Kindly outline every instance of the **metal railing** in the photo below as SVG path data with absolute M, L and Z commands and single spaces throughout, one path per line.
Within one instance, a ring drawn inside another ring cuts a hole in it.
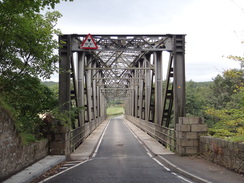
M 154 138 L 162 144 L 167 148 L 174 152 L 176 149 L 175 130 L 173 129 L 161 126 L 154 123 L 130 116 L 126 115 L 126 119 L 127 119 L 138 127 L 145 132 Z
M 105 119 L 105 117 L 101 117 L 86 123 L 84 125 L 70 131 L 70 142 L 71 152 L 72 152 L 77 148 L 78 148 L 81 143 L 99 126 Z
M 154 123 L 155 127 L 155 138 L 167 148 L 174 152 L 175 152 L 176 148 L 176 144 L 175 131 L 174 129 L 165 127 L 155 124 Z

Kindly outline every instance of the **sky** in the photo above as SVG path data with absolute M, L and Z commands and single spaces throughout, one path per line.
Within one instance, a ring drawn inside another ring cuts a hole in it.
M 186 68 L 186 81 L 192 80 L 197 82 L 210 81 L 225 70 L 233 68 L 240 68 L 240 63 L 226 58 L 229 55 L 244 56 L 244 44 L 241 43 L 244 39 L 244 0 L 88 0 L 75 0 L 72 2 L 62 2 L 56 5 L 55 10 L 59 11 L 63 16 L 58 22 L 57 26 L 63 34 L 71 34 L 75 33 L 80 34 L 172 34 L 186 34 L 186 52 L 185 56 Z M 54 75 L 51 80 L 57 80 L 57 75 Z M 164 65 L 164 75 L 167 67 L 168 66 Z M 167 58 L 167 53 L 163 53 Z

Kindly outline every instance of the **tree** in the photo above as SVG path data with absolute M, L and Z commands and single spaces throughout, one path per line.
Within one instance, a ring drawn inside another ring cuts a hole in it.
M 6 92 L 2 92 L 2 96 L 4 96 L 4 101 L 14 109 L 16 118 L 16 125 L 19 131 L 22 132 L 34 134 L 39 135 L 38 133 L 39 126 L 41 123 L 39 115 L 51 110 L 56 106 L 58 102 L 57 99 L 48 87 L 41 85 L 40 80 L 29 75 L 25 74 L 20 77 L 16 78 L 17 82 L 16 85 L 11 85 L 11 89 Z
M 61 32 L 55 28 L 57 21 L 62 15 L 56 11 L 47 13 L 43 15 L 38 12 L 46 7 L 54 7 L 56 3 L 60 3 L 60 0 L 4 0 L 0 2 L 0 92 L 7 86 L 9 82 L 13 82 L 18 75 L 28 74 L 35 77 L 48 78 L 57 69 L 55 64 L 58 60 L 57 51 L 55 55 L 55 51 L 59 46 L 57 40 L 52 38 Z
M 57 50 L 55 51 L 59 46 L 57 39 L 53 39 L 55 35 L 60 34 L 59 30 L 55 28 L 57 21 L 62 15 L 57 11 L 45 13 L 47 15 L 43 15 L 39 12 L 47 8 L 53 8 L 61 0 L 0 0 L 0 93 L 1 99 L 14 109 L 17 121 L 16 124 L 20 132 L 25 132 L 34 134 L 38 134 L 39 124 L 40 120 L 38 114 L 51 110 L 57 103 L 57 101 L 52 92 L 46 87 L 40 84 L 40 80 L 37 78 L 49 78 L 52 73 L 57 69 L 55 64 L 58 60 Z
M 186 83 L 186 114 L 190 116 L 203 116 L 204 109 L 206 105 L 206 98 L 205 96 L 208 91 L 208 87 L 204 86 L 198 86 L 197 83 L 193 82 L 194 81 L 190 81 Z
M 243 89 L 244 85 L 244 71 L 242 70 L 232 69 L 223 72 L 223 75 L 219 75 L 214 78 L 214 81 L 209 94 L 209 101 L 213 108 L 220 109 L 226 108 L 229 102 L 231 102 L 232 98 L 232 95 L 237 93 Z
M 210 99 L 209 103 L 211 104 L 209 108 L 205 111 L 207 119 L 209 124 L 211 124 L 209 131 L 210 134 L 215 136 L 227 138 L 231 138 L 231 140 L 240 141 L 244 141 L 244 117 L 243 113 L 244 109 L 244 70 L 231 69 L 231 70 L 224 71 L 222 75 L 218 75 L 214 80 L 213 84 L 211 88 L 209 97 Z
M 244 108 L 239 108 L 241 109 L 229 109 L 231 110 L 224 109 L 218 110 L 214 109 L 210 109 L 206 112 L 210 115 L 211 115 L 219 120 L 218 121 L 213 127 L 209 129 L 209 133 L 212 135 L 214 135 L 220 137 L 235 137 L 235 139 L 243 141 L 244 139 L 244 117 L 243 112 Z
M 229 55 L 228 58 L 236 61 L 240 62 L 241 70 L 243 70 L 244 68 L 244 57 L 237 56 Z M 242 43 L 243 43 L 243 42 L 242 41 Z
M 0 20 L 1 24 L 0 33 L 0 77 L 1 75 L 0 82 L 1 86 L 0 91 L 4 89 L 9 82 L 15 82 L 16 77 L 19 75 L 29 74 L 36 77 L 40 77 L 47 78 L 54 72 L 55 68 L 55 64 L 58 60 L 58 56 L 54 54 L 54 50 L 58 48 L 58 44 L 56 40 L 52 39 L 53 35 L 58 32 L 54 28 L 55 23 L 60 16 L 59 12 L 47 13 L 45 17 L 40 14 L 29 14 L 25 15 L 21 14 L 14 14 L 6 17 L 7 12 L 4 17 L 3 15 L 6 10 L 2 9 L 4 10 L 0 10 Z

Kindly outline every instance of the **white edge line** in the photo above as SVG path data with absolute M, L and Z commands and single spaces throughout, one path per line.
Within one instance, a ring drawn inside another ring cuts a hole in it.
M 96 155 L 100 146 L 104 135 L 111 120 L 112 119 L 110 119 L 105 128 L 100 138 L 97 146 L 92 156 L 93 159 Z
M 168 171 L 172 171 L 168 168 L 155 158 L 153 158 L 153 157 L 148 149 L 141 141 L 137 136 L 130 128 L 123 119 L 123 122 L 132 133 L 136 138 L 143 146 L 147 152 L 148 155 L 161 166 Z M 181 176 L 180 176 L 177 174 L 173 172 L 171 172 L 172 174 L 183 180 L 188 182 L 189 183 L 194 183 L 190 181 Z
M 201 180 L 199 181 L 207 183 L 211 183 L 213 182 L 204 179 L 188 172 L 176 166 L 163 157 L 161 156 L 158 157 L 160 158 L 164 161 L 169 165 L 175 169 L 176 170 L 180 172 L 182 173 L 180 174 L 186 174 L 184 176 L 188 175 L 189 176 L 190 176 L 195 179 L 197 180 Z
M 183 177 L 176 174 L 178 178 L 179 178 L 189 183 L 194 183 L 190 181 Z
M 149 150 L 142 142 L 139 138 L 135 133 L 132 129 L 131 131 L 131 129 L 126 123 L 124 119 L 123 122 L 129 130 L 138 141 L 144 148 L 149 156 L 152 157 L 152 155 Z
M 168 171 L 170 171 L 170 169 L 168 168 L 160 162 L 155 158 L 152 159 L 155 161 L 161 166 Z
M 41 181 L 39 182 L 42 183 L 43 183 L 57 176 L 63 174 L 61 173 L 65 173 L 65 172 L 74 168 L 89 161 L 92 161 L 89 159 L 87 160 L 86 160 L 71 167 L 65 170 L 63 170 L 63 171 L 56 174 Z
M 66 172 L 67 171 L 72 169 L 80 165 L 92 160 L 93 159 L 88 159 L 84 161 L 67 169 L 52 176 L 47 178 L 48 179 L 45 179 L 39 183 L 43 183 L 61 174 Z M 111 120 L 112 119 L 110 119 L 105 128 L 100 139 L 99 138 L 99 142 L 92 156 L 92 157 L 96 157 L 95 156 L 100 146 L 102 139 L 109 124 Z
M 131 132 L 145 149 L 147 152 L 147 153 L 149 156 L 151 158 L 155 161 L 161 166 L 168 171 L 170 171 L 170 169 L 165 166 L 155 158 L 153 158 L 153 156 L 150 152 L 148 148 L 144 145 L 140 139 L 131 129 L 126 123 L 123 119 L 123 121 L 124 123 Z

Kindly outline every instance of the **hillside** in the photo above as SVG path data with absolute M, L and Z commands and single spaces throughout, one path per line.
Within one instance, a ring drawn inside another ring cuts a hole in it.
M 48 87 L 52 87 L 59 84 L 58 83 L 58 82 L 49 81 L 40 82 L 42 83 L 42 84 L 47 86 Z

